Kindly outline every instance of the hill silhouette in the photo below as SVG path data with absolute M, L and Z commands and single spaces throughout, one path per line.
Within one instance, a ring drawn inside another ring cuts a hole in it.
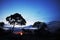
M 60 21 L 52 21 L 47 24 L 49 29 L 50 29 L 51 32 L 55 32 L 59 27 L 60 29 Z

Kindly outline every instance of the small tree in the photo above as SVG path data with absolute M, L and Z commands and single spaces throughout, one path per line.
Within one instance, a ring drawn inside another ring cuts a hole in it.
M 41 22 L 38 21 L 34 23 L 33 26 L 34 27 L 40 28 L 41 26 Z
M 36 21 L 33 25 L 33 27 L 37 27 L 38 29 L 42 28 L 46 28 L 47 27 L 46 23 L 37 21 L 37 23 Z
M 14 26 L 17 25 L 25 25 L 26 23 L 25 19 L 20 15 L 22 14 L 16 13 L 7 17 L 6 18 L 7 21 L 12 25 L 13 25 L 13 28 L 12 28 L 14 32 Z
M 0 28 L 3 28 L 4 26 L 4 22 L 0 22 Z
M 39 36 L 44 35 L 48 35 L 49 31 L 47 29 L 47 24 L 46 23 L 37 21 L 37 23 L 36 21 L 33 25 L 33 27 L 37 27 L 38 29 L 34 31 L 35 33 L 36 34 L 41 35 Z

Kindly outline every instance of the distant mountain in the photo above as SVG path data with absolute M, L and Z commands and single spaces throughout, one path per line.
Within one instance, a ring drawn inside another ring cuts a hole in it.
M 60 21 L 53 21 L 48 23 L 48 27 L 51 32 L 55 32 L 59 27 L 60 29 Z
M 33 26 L 31 25 L 27 26 L 23 28 L 31 28 Z
M 14 32 L 19 31 L 23 30 L 21 29 L 26 29 L 33 30 L 38 29 L 31 26 L 33 25 L 28 25 L 30 26 L 22 27 L 14 27 Z M 6 30 L 12 30 L 12 27 L 10 25 L 6 24 L 4 28 Z
M 15 28 L 14 29 L 15 33 L 17 31 L 21 31 L 23 29 L 29 29 L 33 26 L 31 25 L 25 27 L 21 28 L 23 27 Z

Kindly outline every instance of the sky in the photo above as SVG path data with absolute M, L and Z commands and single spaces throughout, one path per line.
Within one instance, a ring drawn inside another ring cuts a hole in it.
M 56 21 L 60 21 L 60 1 L 58 0 L 0 0 L 0 21 L 2 21 L 6 23 L 7 23 L 5 19 L 6 17 L 11 15 L 12 14 L 17 13 L 21 14 L 26 21 L 27 21 L 26 25 L 31 25 L 35 22 L 38 21 L 45 22 Z

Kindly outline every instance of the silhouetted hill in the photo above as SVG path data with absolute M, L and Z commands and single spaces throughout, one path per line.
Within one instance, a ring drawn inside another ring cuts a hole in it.
M 59 27 L 60 29 L 60 21 L 53 21 L 48 23 L 48 28 L 49 28 L 51 32 L 55 32 Z

